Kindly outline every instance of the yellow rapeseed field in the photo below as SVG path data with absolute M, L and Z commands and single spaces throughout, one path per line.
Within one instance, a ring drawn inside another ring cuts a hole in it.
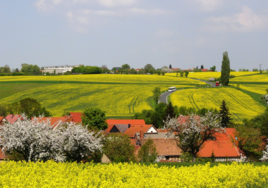
M 263 85 L 259 84 L 238 84 L 240 85 L 236 84 L 229 84 L 237 88 L 238 86 L 241 89 L 255 93 L 262 95 L 266 94 L 266 92 L 267 94 L 266 89 L 268 89 L 268 85 L 262 84 Z
M 152 90 L 156 87 L 160 87 L 163 92 L 173 85 L 179 88 L 194 87 L 197 85 L 203 85 L 206 83 L 186 78 L 151 75 L 122 75 L 100 74 L 94 75 L 72 75 L 50 76 L 0 76 L 0 83 L 9 83 L 12 88 L 12 83 L 16 84 L 20 83 L 24 84 L 31 83 L 45 83 L 44 86 L 26 90 L 19 92 L 17 91 L 7 97 L 3 98 L 0 102 L 7 104 L 18 101 L 23 98 L 30 97 L 36 99 L 51 112 L 53 116 L 61 116 L 66 111 L 72 111 L 83 112 L 86 107 L 97 107 L 105 111 L 107 116 L 131 116 L 136 112 L 140 112 L 144 109 L 152 109 L 152 101 L 151 97 L 153 96 Z
M 267 73 L 259 74 L 258 72 L 258 74 L 246 76 L 237 77 L 230 79 L 230 82 L 255 82 L 255 83 L 260 82 L 264 82 L 268 83 L 268 75 Z
M 148 75 L 137 75 L 115 74 L 92 74 L 90 75 L 70 75 L 48 76 L 0 76 L 0 82 L 5 82 L 26 81 L 45 81 L 50 82 L 54 81 L 61 82 L 84 82 L 105 83 L 135 83 L 140 84 L 144 83 L 155 84 L 175 84 L 173 83 L 182 84 L 205 84 L 202 82 L 186 78 L 176 77 L 176 78 L 168 76 Z
M 35 188 L 56 188 L 60 187 L 69 188 L 67 187 L 74 188 L 97 187 L 107 188 L 114 187 L 119 188 L 156 187 L 162 188 L 171 187 L 190 187 L 194 188 L 198 187 L 221 188 L 250 187 L 268 187 L 268 167 L 264 165 L 260 166 L 255 166 L 249 163 L 243 164 L 236 163 L 228 164 L 220 164 L 217 166 L 211 167 L 209 163 L 202 165 L 186 167 L 172 167 L 152 165 L 148 166 L 140 164 L 125 163 L 113 164 L 96 164 L 58 163 L 49 161 L 45 163 L 39 162 L 35 163 L 15 162 L 0 163 L 0 187 L 24 188 L 28 187 Z
M 10 96 L 1 100 L 8 104 L 18 101 L 23 98 L 30 97 L 38 100 L 44 107 L 51 112 L 53 116 L 63 116 L 64 111 L 75 112 L 83 112 L 85 108 L 90 107 L 97 107 L 105 111 L 107 116 L 132 116 L 136 112 L 140 112 L 144 109 L 152 109 L 150 97 L 153 95 L 152 91 L 157 85 L 135 84 L 80 84 L 55 84 L 43 87 L 40 87 L 20 92 Z M 163 90 L 167 90 L 170 85 L 162 85 L 164 84 L 158 86 Z M 194 87 L 191 85 L 173 85 L 179 87 Z
M 189 72 L 188 78 L 192 78 L 204 80 L 209 80 L 209 78 L 219 78 L 221 76 L 221 72 Z M 231 72 L 230 75 L 234 75 L 236 77 L 243 77 L 247 75 L 251 75 L 258 74 L 258 72 Z M 165 75 L 172 77 L 176 77 L 176 73 L 169 73 Z M 179 76 L 180 78 L 180 73 Z
M 245 118 L 249 119 L 262 113 L 265 111 L 265 107 L 253 99 L 248 95 L 236 89 L 232 88 L 227 88 L 223 87 L 221 88 L 217 88 L 195 89 L 188 89 L 177 91 L 172 94 L 170 98 L 174 105 L 192 107 L 197 109 L 206 108 L 215 108 L 219 109 L 223 99 L 229 108 L 233 119 L 237 122 L 241 122 Z

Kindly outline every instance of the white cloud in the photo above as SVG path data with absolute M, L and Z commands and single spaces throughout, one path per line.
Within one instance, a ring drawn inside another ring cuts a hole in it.
M 246 6 L 243 6 L 241 12 L 233 15 L 232 16 L 212 17 L 207 20 L 207 28 L 213 31 L 233 31 L 246 32 L 250 31 L 261 30 L 267 27 L 267 25 L 268 21 L 267 16 L 255 14 L 253 10 Z
M 98 0 L 101 5 L 108 7 L 124 6 L 129 6 L 134 4 L 138 1 L 136 0 Z
M 35 6 L 36 6 L 38 10 L 43 11 L 47 11 L 53 9 L 55 6 L 60 4 L 61 2 L 62 4 L 62 0 L 38 0 L 35 2 Z
M 198 2 L 201 9 L 201 10 L 206 11 L 213 11 L 217 9 L 221 6 L 222 6 L 223 2 L 222 4 L 222 0 L 195 0 Z
M 134 8 L 130 8 L 132 9 L 128 9 L 128 11 L 130 14 L 141 15 L 161 15 L 170 13 L 171 12 L 160 9 L 150 9 Z

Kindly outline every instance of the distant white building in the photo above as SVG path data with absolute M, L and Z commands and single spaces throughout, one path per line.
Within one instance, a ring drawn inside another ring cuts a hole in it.
M 44 67 L 44 68 L 43 72 L 45 73 L 49 72 L 51 74 L 55 73 L 56 74 L 63 74 L 68 71 L 70 71 L 71 72 L 74 67 L 78 67 L 80 65 L 64 65 L 62 66 L 48 66 Z

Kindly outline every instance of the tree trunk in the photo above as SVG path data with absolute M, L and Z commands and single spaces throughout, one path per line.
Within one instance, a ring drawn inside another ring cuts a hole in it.
M 192 162 L 195 162 L 196 160 L 196 156 L 194 154 L 193 157 Z

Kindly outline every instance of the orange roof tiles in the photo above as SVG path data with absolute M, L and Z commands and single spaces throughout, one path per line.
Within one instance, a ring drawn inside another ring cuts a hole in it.
M 82 112 L 71 112 L 70 114 L 72 117 L 72 121 L 76 123 L 81 123 L 82 121 L 81 116 L 82 118 Z
M 2 116 L 0 116 L 0 122 L 5 118 Z
M 143 125 L 141 124 L 145 125 L 145 121 L 142 119 L 107 119 L 106 121 L 108 125 L 111 124 L 132 124 L 130 125 L 138 124 Z
M 134 137 L 136 132 L 137 133 L 138 133 L 142 131 L 144 133 L 145 133 L 154 125 L 131 125 L 130 128 L 129 128 L 123 133 L 129 136 L 130 137 Z
M 215 138 L 216 136 L 216 140 L 209 140 L 204 143 L 203 148 L 201 148 L 198 154 L 201 157 L 211 157 L 212 151 L 214 152 L 215 157 L 240 157 L 241 153 L 238 147 L 235 146 L 232 142 L 232 138 L 235 139 L 235 133 L 236 129 L 234 128 L 225 128 L 226 132 L 224 133 L 216 133 Z

